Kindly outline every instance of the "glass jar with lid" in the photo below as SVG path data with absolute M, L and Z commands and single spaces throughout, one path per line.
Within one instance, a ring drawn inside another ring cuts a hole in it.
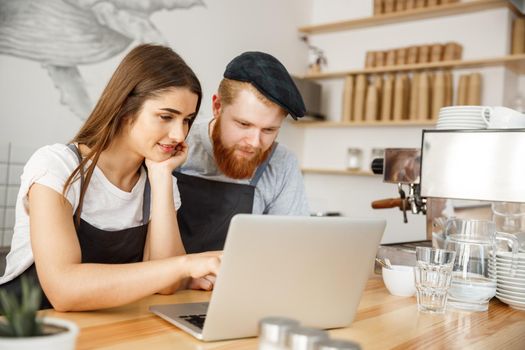
M 358 148 L 349 148 L 347 152 L 347 161 L 346 168 L 349 170 L 360 170 L 362 165 L 362 150 Z

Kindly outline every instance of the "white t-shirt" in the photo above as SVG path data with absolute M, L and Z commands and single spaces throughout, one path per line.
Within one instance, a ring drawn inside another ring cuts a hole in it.
M 26 270 L 34 261 L 30 241 L 29 211 L 28 192 L 32 184 L 37 183 L 48 187 L 62 194 L 64 185 L 68 177 L 79 164 L 77 155 L 65 144 L 55 144 L 50 146 L 45 146 L 37 150 L 25 165 L 21 178 L 21 185 L 17 196 L 15 225 L 10 251 L 6 258 L 6 268 L 4 276 L 0 277 L 0 284 L 10 281 Z M 85 195 L 81 216 L 83 220 L 99 229 L 109 231 L 115 231 L 142 225 L 143 196 L 147 175 L 143 167 L 138 181 L 130 192 L 123 191 L 111 183 L 99 168 L 95 167 L 92 177 Z M 73 207 L 73 214 L 79 205 L 80 187 L 80 181 L 75 181 L 66 194 L 67 199 Z M 173 192 L 176 210 L 181 206 L 180 196 L 175 177 L 173 177 Z

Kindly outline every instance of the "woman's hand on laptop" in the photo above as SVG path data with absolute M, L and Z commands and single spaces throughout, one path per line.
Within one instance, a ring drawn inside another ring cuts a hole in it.
M 190 279 L 187 287 L 188 289 L 197 290 L 206 290 L 208 291 L 213 290 L 214 285 L 216 280 L 216 276 L 212 275 L 208 275 L 200 278 L 192 278 Z
M 210 252 L 206 252 L 197 254 L 190 254 L 186 255 L 189 263 L 189 269 L 188 274 L 190 278 L 188 285 L 188 289 L 197 289 L 212 290 L 215 282 L 216 277 L 219 272 L 222 254 L 222 251 L 214 251 Z

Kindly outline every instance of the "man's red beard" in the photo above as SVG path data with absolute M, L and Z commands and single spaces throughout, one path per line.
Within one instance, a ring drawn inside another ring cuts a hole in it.
M 212 133 L 212 138 L 213 150 L 216 163 L 221 172 L 227 176 L 234 179 L 246 179 L 251 178 L 259 165 L 264 162 L 269 155 L 272 149 L 272 147 L 263 152 L 261 148 L 244 147 L 237 145 L 231 147 L 227 147 L 223 144 L 220 136 L 221 134 L 220 118 L 216 118 Z M 249 158 L 240 157 L 235 155 L 235 150 L 242 150 L 250 152 L 254 152 L 253 156 Z

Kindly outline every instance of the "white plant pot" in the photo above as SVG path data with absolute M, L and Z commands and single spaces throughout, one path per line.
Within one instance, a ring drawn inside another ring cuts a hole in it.
M 0 337 L 0 350 L 8 349 L 27 350 L 75 350 L 76 341 L 79 331 L 78 326 L 74 323 L 67 320 L 57 318 L 43 317 L 43 323 L 46 324 L 53 325 L 66 328 L 66 331 L 50 335 L 31 337 L 14 338 Z

